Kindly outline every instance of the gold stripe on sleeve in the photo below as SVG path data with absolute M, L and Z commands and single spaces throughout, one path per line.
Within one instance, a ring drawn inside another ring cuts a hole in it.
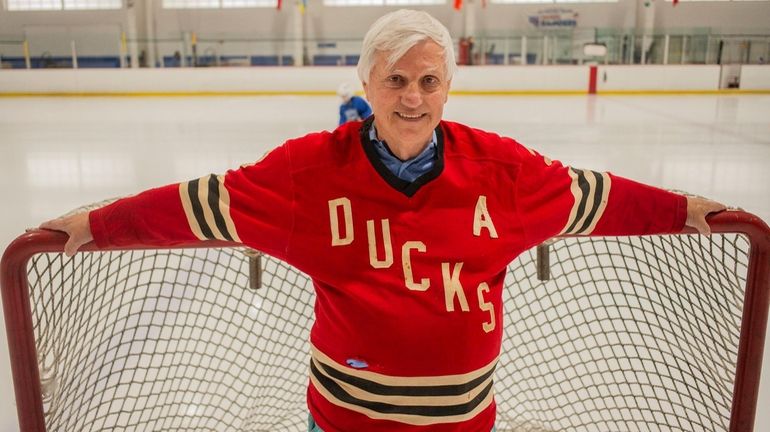
M 230 212 L 230 198 L 229 193 L 225 186 L 225 181 L 224 176 L 218 176 L 219 196 L 219 205 L 220 211 L 225 221 L 227 228 L 227 230 L 234 241 L 241 243 L 242 242 L 238 234 Z
M 189 182 L 183 182 L 179 184 L 179 190 L 180 200 L 184 210 L 185 215 L 187 219 L 189 227 L 194 235 L 200 240 L 206 240 L 196 219 L 189 196 Z
M 608 197 L 611 185 L 611 177 L 605 172 L 600 173 L 595 173 L 601 176 L 603 180 L 602 193 L 601 199 L 595 211 L 595 213 L 589 226 L 582 232 L 579 234 L 586 235 L 590 235 L 595 228 L 598 222 L 601 218 L 607 206 L 608 201 Z M 593 197 L 590 199 L 593 200 Z
M 208 200 L 209 198 L 209 186 L 208 181 L 211 176 L 205 176 L 198 180 L 199 184 L 198 191 L 198 199 L 201 204 L 204 218 L 215 239 L 225 240 L 225 238 L 220 231 L 218 227 Z

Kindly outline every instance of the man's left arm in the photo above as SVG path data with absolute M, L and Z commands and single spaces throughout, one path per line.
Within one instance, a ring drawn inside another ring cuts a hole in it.
M 705 218 L 708 214 L 724 210 L 724 205 L 707 199 L 685 196 L 608 173 L 573 168 L 548 159 L 531 150 L 520 147 L 521 172 L 518 178 L 518 194 L 522 217 L 529 242 L 536 244 L 555 235 L 640 235 L 678 233 L 687 225 L 704 234 L 711 233 Z
M 703 234 L 710 234 L 710 229 L 706 220 L 707 214 L 725 210 L 725 205 L 705 198 L 685 196 L 608 173 L 595 173 L 609 179 L 610 183 L 605 212 L 597 222 L 594 233 L 599 235 L 650 234 L 678 232 L 686 225 Z
M 685 225 L 693 228 L 702 234 L 711 234 L 711 230 L 709 225 L 706 221 L 706 217 L 710 214 L 720 212 L 726 210 L 727 206 L 718 202 L 699 197 L 687 197 L 687 216 Z

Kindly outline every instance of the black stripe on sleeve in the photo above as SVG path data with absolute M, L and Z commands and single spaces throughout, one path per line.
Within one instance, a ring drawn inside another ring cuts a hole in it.
M 228 230 L 227 225 L 219 207 L 219 182 L 216 176 L 212 174 L 209 176 L 208 183 L 208 204 L 213 214 L 216 225 L 225 240 L 234 241 Z
M 590 189 L 589 185 L 582 170 L 569 169 L 578 175 L 577 182 L 578 180 L 578 186 L 581 191 L 580 201 L 574 218 L 568 229 L 564 232 L 568 234 L 573 233 L 573 230 L 578 222 L 582 217 L 585 211 L 586 203 Z
M 199 200 L 198 193 L 199 183 L 202 179 L 199 179 L 188 182 L 188 196 L 196 220 L 204 237 L 208 239 L 214 239 L 214 236 L 205 219 L 202 206 Z
M 592 205 L 591 210 L 583 224 L 577 231 L 576 234 L 581 234 L 591 225 L 596 214 L 601 205 L 603 193 L 604 183 L 601 173 L 589 171 L 596 179 L 596 186 L 594 192 L 594 197 Z

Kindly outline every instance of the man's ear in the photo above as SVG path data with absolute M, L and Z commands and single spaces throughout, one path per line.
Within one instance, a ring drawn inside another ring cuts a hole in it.
M 368 89 L 367 83 L 363 81 L 361 83 L 367 100 L 369 100 Z
M 444 103 L 446 103 L 448 100 L 449 91 L 451 90 L 451 78 L 447 84 L 447 93 L 446 91 Z

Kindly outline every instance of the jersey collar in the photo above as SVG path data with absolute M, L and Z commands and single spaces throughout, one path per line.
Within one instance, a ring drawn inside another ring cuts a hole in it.
M 421 187 L 438 177 L 444 169 L 444 136 L 440 124 L 436 127 L 434 131 L 436 142 L 436 159 L 432 169 L 420 176 L 411 183 L 398 177 L 389 170 L 380 158 L 374 144 L 370 138 L 370 132 L 373 127 L 374 115 L 372 115 L 363 122 L 359 132 L 361 144 L 367 157 L 372 165 L 381 177 L 394 189 L 402 193 L 408 197 L 412 197 Z

